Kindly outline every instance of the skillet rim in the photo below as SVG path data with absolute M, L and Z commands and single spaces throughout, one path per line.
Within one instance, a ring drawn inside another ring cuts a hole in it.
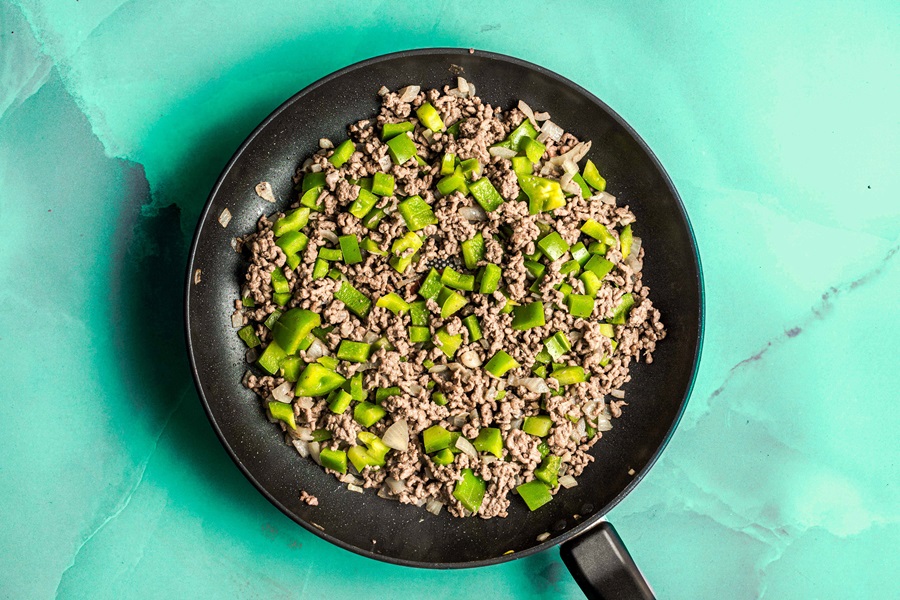
M 461 569 L 495 565 L 526 557 L 561 544 L 580 535 L 597 524 L 635 488 L 655 464 L 673 436 L 682 418 L 694 387 L 701 359 L 705 325 L 705 290 L 701 260 L 696 238 L 684 204 L 668 173 L 644 140 L 621 116 L 595 95 L 575 82 L 539 65 L 507 55 L 488 51 L 474 50 L 474 54 L 502 63 L 508 63 L 534 71 L 572 89 L 600 107 L 629 135 L 648 156 L 674 198 L 689 236 L 697 273 L 698 299 L 698 326 L 695 351 L 690 379 L 677 412 L 662 441 L 643 467 L 611 501 L 575 527 L 559 535 L 520 551 L 480 560 L 455 563 L 407 560 L 376 553 L 348 543 L 310 524 L 281 503 L 260 483 L 238 458 L 219 427 L 202 388 L 191 336 L 191 308 L 190 299 L 195 259 L 199 243 L 207 218 L 215 199 L 227 176 L 256 137 L 283 112 L 312 91 L 345 74 L 385 61 L 414 56 L 431 56 L 446 57 L 472 54 L 469 48 L 440 47 L 409 49 L 380 55 L 359 61 L 331 73 L 308 85 L 290 97 L 265 118 L 240 145 L 221 172 L 208 197 L 195 229 L 188 257 L 184 301 L 184 321 L 186 345 L 194 384 L 207 417 L 217 437 L 231 459 L 252 485 L 272 504 L 291 520 L 322 539 L 348 551 L 372 559 L 402 566 L 435 569 Z

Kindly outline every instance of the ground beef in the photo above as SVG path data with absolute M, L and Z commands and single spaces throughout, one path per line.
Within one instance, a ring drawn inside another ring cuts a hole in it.
M 292 178 L 298 189 L 309 174 L 324 174 L 324 182 L 303 231 L 308 239 L 297 257 L 287 255 L 272 232 L 276 222 L 300 206 L 298 197 L 287 211 L 259 218 L 255 231 L 236 241 L 247 260 L 239 299 L 235 301 L 233 325 L 251 326 L 261 345 L 247 351 L 250 363 L 274 340 L 266 319 L 295 307 L 319 313 L 322 325 L 297 355 L 303 362 L 332 364 L 344 340 L 374 344 L 365 364 L 340 360 L 334 370 L 345 378 L 361 377 L 370 403 L 375 403 L 374 390 L 391 388 L 391 393 L 377 402 L 386 414 L 367 429 L 355 419 L 353 407 L 336 414 L 328 404 L 335 396 L 305 397 L 290 393 L 296 429 L 274 419 L 289 442 L 342 451 L 361 443 L 359 433 L 367 430 L 381 437 L 392 424 L 405 420 L 410 438 L 406 449 L 387 452 L 384 465 L 339 473 L 328 468 L 341 482 L 377 489 L 380 496 L 418 505 L 437 499 L 454 517 L 472 515 L 452 494 L 465 468 L 485 481 L 486 494 L 476 513 L 482 518 L 505 517 L 518 485 L 533 480 L 546 452 L 561 458 L 560 474 L 578 475 L 595 459 L 590 450 L 626 406 L 619 391 L 611 401 L 606 398 L 628 381 L 632 361 L 652 362 L 657 343 L 665 337 L 665 328 L 640 275 L 645 255 L 638 242 L 633 256 L 625 260 L 619 235 L 636 220 L 628 206 L 620 206 L 609 193 L 568 197 L 564 207 L 532 215 L 509 158 L 491 155 L 491 146 L 502 141 L 526 119 L 520 109 L 505 110 L 455 92 L 406 88 L 395 93 L 383 89 L 380 113 L 349 126 L 349 137 L 358 147 L 340 168 L 328 162 L 334 146 L 327 142 L 298 168 Z M 579 229 L 590 218 L 605 226 L 615 240 L 603 255 L 614 265 L 595 295 L 590 317 L 576 317 L 567 310 L 565 285 L 578 295 L 586 292 L 579 274 L 560 272 L 573 258 L 569 252 L 553 261 L 542 260 L 544 272 L 536 279 L 529 270 L 540 257 L 537 242 L 554 228 L 568 245 L 592 242 Z M 501 288 L 490 294 L 461 291 L 467 302 L 456 314 L 443 316 L 437 298 L 425 299 L 428 342 L 410 342 L 411 315 L 406 309 L 396 314 L 375 301 L 391 292 L 408 302 L 422 301 L 418 287 L 430 270 L 448 267 L 475 276 L 488 262 L 502 267 Z M 456 453 L 450 465 L 440 465 L 424 449 L 421 433 L 437 425 L 473 441 L 485 427 L 498 428 L 503 440 L 502 455 Z M 483 169 L 472 172 L 471 182 L 485 177 L 505 201 L 495 211 L 485 213 L 471 195 L 458 190 L 443 195 L 437 189 L 444 153 L 455 154 L 460 161 L 476 158 Z M 393 244 L 410 233 L 399 202 L 417 194 L 430 207 L 437 221 L 418 230 L 422 246 L 394 253 Z M 377 226 L 348 212 L 379 171 L 394 177 L 394 191 L 377 199 L 375 209 L 384 213 Z M 412 122 L 410 134 L 420 160 L 395 165 L 379 132 L 386 123 Z M 575 136 L 565 132 L 559 140 L 545 139 L 546 151 L 533 173 L 559 178 L 563 168 L 548 161 L 580 144 Z M 265 410 L 288 373 L 273 375 L 249 370 L 242 383 L 258 395 Z M 542 300 L 545 324 L 522 331 L 515 329 L 507 301 L 520 305 Z M 320 251 L 339 248 L 338 236 L 350 236 L 365 244 L 361 262 L 335 261 L 322 265 Z M 373 302 L 364 318 L 334 296 L 346 281 Z M 427 101 L 434 106 L 446 126 L 458 127 L 458 133 L 427 131 L 415 113 Z M 572 348 L 548 366 L 543 342 L 558 331 L 565 333 Z M 472 270 L 466 269 L 461 256 L 462 244 L 481 234 L 485 252 Z M 519 364 L 500 379 L 487 372 L 484 365 L 502 349 Z M 524 418 L 547 414 L 553 423 L 548 435 L 541 439 L 522 430 Z M 563 366 L 583 369 L 587 380 L 563 386 L 552 370 Z M 634 305 L 613 327 L 608 323 L 628 293 Z M 459 337 L 459 347 L 451 360 L 437 334 Z M 283 275 L 290 293 L 276 297 L 272 274 L 277 270 Z M 476 316 L 482 336 L 474 339 L 463 319 Z M 388 260 L 414 259 L 402 274 Z M 313 507 L 319 500 L 302 490 L 300 500 Z M 330 439 L 312 442 L 316 430 L 327 430 Z M 528 389 L 541 379 L 551 394 Z

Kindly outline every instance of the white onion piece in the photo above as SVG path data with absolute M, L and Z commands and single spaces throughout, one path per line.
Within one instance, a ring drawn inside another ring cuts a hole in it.
M 307 441 L 300 439 L 292 440 L 292 444 L 300 455 L 304 458 L 307 458 L 310 454 L 308 445 Z
M 313 163 L 313 159 L 311 158 L 307 158 L 302 165 L 301 170 L 306 171 Z
M 563 171 L 566 173 L 572 174 L 573 176 L 579 172 L 579 168 L 575 162 L 570 160 L 565 160 L 562 164 Z
M 364 490 L 361 486 L 353 484 L 348 484 L 347 489 L 350 491 L 362 494 Z
M 608 431 L 613 428 L 612 424 L 608 418 L 598 417 L 596 429 L 601 432 Z
M 306 410 L 311 409 L 314 405 L 314 400 L 310 397 L 305 396 L 297 398 L 297 405 L 301 408 Z
M 473 458 L 477 458 L 478 456 L 477 450 L 475 448 L 465 437 L 461 436 L 456 440 L 455 447 L 464 453 Z
M 426 498 L 418 498 L 413 501 L 413 505 L 417 507 L 421 507 L 425 505 L 427 501 Z
M 363 341 L 366 343 L 370 343 L 370 344 L 374 342 L 379 338 L 378 334 L 372 331 L 368 331 L 365 335 Z
M 549 138 L 550 138 L 557 142 L 560 140 L 564 132 L 564 130 L 550 120 L 546 120 L 541 127 L 541 131 L 547 134 Z
M 356 366 L 356 372 L 361 372 L 365 371 L 370 370 L 376 367 L 375 363 L 367 361 L 368 362 L 360 363 Z
M 395 496 L 391 494 L 387 486 L 382 486 L 377 493 L 377 497 L 394 500 L 399 500 Z
M 290 403 L 292 399 L 291 389 L 293 384 L 291 382 L 285 381 L 285 382 L 276 387 L 272 391 L 272 396 L 276 401 L 284 403 Z
M 576 427 L 576 431 L 580 439 L 586 436 L 586 423 L 584 417 L 578 420 Z
M 625 397 L 625 392 L 622 390 L 617 389 L 612 391 L 611 390 L 610 395 L 618 399 L 624 399 Z
M 381 86 L 378 91 L 377 94 L 380 96 L 384 96 L 390 92 L 390 90 L 385 86 Z
M 611 206 L 615 206 L 616 202 L 616 198 L 610 194 L 606 192 L 600 192 L 595 198 L 600 201 L 606 204 Z
M 398 287 L 404 287 L 418 281 L 419 277 L 415 276 L 416 277 L 412 277 L 401 280 L 398 283 Z
M 642 244 L 642 239 L 639 237 L 634 237 L 633 240 L 629 256 L 637 256 L 641 250 Z
M 432 498 L 427 501 L 425 505 L 425 509 L 429 512 L 434 515 L 438 515 L 441 511 L 444 505 L 436 499 Z
M 482 457 L 482 463 L 485 464 L 490 464 L 498 460 L 495 456 L 490 454 L 486 454 L 486 455 Z
M 405 451 L 409 443 L 409 433 L 408 424 L 405 418 L 395 422 L 386 430 L 382 436 L 382 441 L 389 447 L 399 451 Z
M 458 214 L 470 222 L 477 222 L 486 221 L 488 217 L 484 209 L 479 206 L 463 206 L 458 209 Z
M 399 90 L 399 102 L 410 102 L 416 98 L 421 88 L 417 85 L 411 85 L 406 87 Z
M 543 378 L 535 377 L 528 377 L 524 378 L 514 377 L 510 377 L 507 381 L 508 385 L 514 387 L 524 387 L 530 391 L 536 393 L 550 393 L 551 391 L 545 380 Z
M 456 88 L 452 88 L 454 89 L 449 89 L 447 92 L 448 95 L 457 98 L 464 98 L 466 95 L 461 92 Z
M 389 155 L 385 154 L 377 160 L 380 167 L 385 171 L 390 171 L 392 164 L 392 160 Z
M 321 165 L 317 163 L 312 163 L 309 168 L 309 172 L 316 173 L 320 172 L 322 171 L 322 167 Z
M 520 417 L 511 421 L 510 426 L 511 429 L 516 430 L 521 429 L 524 419 Z
M 511 159 L 517 155 L 516 151 L 511 149 L 500 147 L 491 147 L 489 150 L 489 154 L 492 156 L 498 156 L 504 158 Z
M 577 480 L 573 476 L 569 475 L 564 475 L 558 478 L 558 482 L 561 486 L 567 489 L 570 489 L 577 486 L 578 484 Z
M 469 90 L 468 82 L 462 77 L 457 77 L 457 89 L 463 94 L 468 94 Z
M 476 93 L 476 88 L 474 84 L 470 82 L 468 84 L 469 89 L 468 94 L 469 97 L 475 97 Z
M 536 129 L 539 127 L 537 122 L 535 118 L 535 114 L 528 104 L 521 100 L 519 100 L 518 105 L 518 109 L 523 112 L 528 119 Z
M 549 538 L 551 534 L 548 532 L 544 532 L 536 537 L 536 541 L 540 543 L 544 542 L 545 541 Z
M 256 194 L 261 198 L 271 203 L 275 203 L 276 199 L 274 195 L 273 188 L 269 182 L 261 182 L 255 186 Z
M 236 310 L 232 315 L 232 327 L 239 328 L 243 326 L 243 315 L 240 310 Z
M 317 360 L 328 353 L 327 347 L 316 337 L 306 351 L 306 357 L 312 361 Z
M 551 116 L 549 112 L 537 112 L 533 114 L 535 115 L 534 116 L 537 121 L 544 121 L 549 120 Z
M 321 138 L 319 141 L 319 145 L 321 149 L 330 149 L 334 148 L 334 144 L 327 138 Z
M 309 451 L 310 456 L 317 464 L 321 466 L 320 453 L 320 443 L 314 441 L 312 442 L 308 442 L 307 446 Z
M 576 163 L 584 157 L 590 149 L 593 142 L 589 141 L 587 142 L 580 142 L 574 146 L 568 151 L 550 159 L 550 162 L 556 165 L 564 165 L 567 160 Z
M 624 261 L 627 266 L 635 273 L 640 273 L 642 270 L 643 262 L 637 259 L 636 255 L 632 253 Z
M 219 224 L 224 228 L 226 228 L 232 219 L 232 215 L 228 208 L 224 208 L 218 219 Z
M 543 144 L 551 137 L 545 132 L 542 132 L 537 136 L 536 141 Z
M 312 429 L 305 427 L 301 427 L 297 429 L 297 435 L 298 439 L 308 442 L 313 440 L 312 433 Z
M 392 477 L 385 478 L 385 483 L 391 492 L 396 495 L 406 490 L 406 485 L 405 481 L 397 479 Z
M 563 174 L 559 181 L 561 189 L 565 191 L 570 193 L 574 195 L 581 195 L 581 189 L 579 185 L 573 180 L 573 174 L 568 172 Z
M 438 364 L 429 368 L 428 371 L 429 373 L 434 374 L 444 372 L 448 370 L 447 364 Z
M 464 414 L 459 415 L 451 417 L 451 423 L 456 427 L 462 427 L 466 423 L 468 415 Z
M 339 238 L 333 230 L 323 229 L 319 231 L 322 238 L 332 243 L 337 244 L 339 243 Z
M 459 357 L 459 362 L 468 367 L 473 368 L 478 367 L 482 365 L 482 361 L 477 352 L 470 350 L 462 353 Z
M 404 391 L 409 394 L 413 396 L 417 396 L 425 389 L 417 383 L 413 382 L 409 383 L 404 382 L 399 386 Z
M 424 138 L 430 143 L 433 140 L 434 136 L 434 132 L 429 129 L 424 129 L 421 133 Z

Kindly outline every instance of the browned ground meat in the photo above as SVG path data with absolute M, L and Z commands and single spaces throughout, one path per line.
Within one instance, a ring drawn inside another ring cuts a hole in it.
M 364 365 L 340 361 L 335 371 L 348 378 L 361 372 L 366 391 L 397 386 L 400 392 L 380 402 L 387 414 L 367 430 L 381 437 L 392 424 L 405 421 L 410 436 L 407 448 L 389 451 L 384 466 L 333 474 L 347 484 L 378 489 L 381 496 L 419 505 L 440 502 L 456 517 L 470 514 L 452 494 L 464 468 L 485 480 L 486 494 L 476 514 L 482 517 L 506 516 L 516 486 L 533 480 L 546 452 L 561 458 L 560 475 L 578 476 L 594 458 L 589 451 L 626 405 L 619 388 L 628 381 L 632 361 L 652 362 L 652 352 L 666 333 L 640 274 L 645 253 L 636 237 L 633 255 L 624 260 L 620 233 L 636 219 L 627 206 L 618 206 L 614 197 L 604 191 L 584 198 L 577 192 L 555 211 L 532 214 L 511 160 L 490 149 L 527 119 L 517 107 L 507 111 L 445 87 L 443 91 L 408 88 L 393 93 L 383 90 L 380 114 L 348 127 L 357 150 L 339 169 L 328 162 L 335 146 L 327 141 L 293 176 L 298 187 L 307 173 L 325 173 L 318 201 L 322 211 L 312 213 L 303 231 L 310 239 L 295 270 L 288 267 L 288 255 L 277 245 L 272 226 L 284 213 L 261 217 L 256 231 L 239 240 L 236 247 L 248 257 L 241 296 L 251 302 L 236 301 L 233 325 L 251 325 L 263 345 L 248 351 L 248 362 L 254 361 L 273 338 L 264 321 L 274 312 L 298 307 L 318 312 L 327 331 L 298 357 L 307 362 L 335 354 L 341 341 L 383 342 Z M 283 376 L 264 375 L 255 369 L 246 373 L 243 383 L 267 404 L 276 395 L 293 404 L 296 430 L 274 419 L 301 454 L 316 457 L 322 448 L 345 450 L 360 443 L 357 435 L 367 429 L 354 419 L 352 407 L 337 415 L 329 409 L 326 398 L 296 397 Z M 449 265 L 473 275 L 488 262 L 504 269 L 500 289 L 490 294 L 466 293 L 467 305 L 446 319 L 434 298 L 425 301 L 433 343 L 410 343 L 410 315 L 375 306 L 374 301 L 393 291 L 409 303 L 420 299 L 416 290 L 429 269 Z M 544 276 L 536 285 L 531 272 L 539 239 L 554 229 L 569 244 L 593 242 L 579 230 L 588 218 L 603 224 L 615 239 L 604 255 L 614 266 L 595 295 L 593 312 L 587 319 L 569 314 L 561 284 L 570 286 L 573 294 L 585 294 L 585 285 L 576 273 L 561 274 L 561 267 L 573 258 L 569 251 L 555 261 L 543 260 Z M 470 195 L 455 191 L 445 196 L 436 190 L 444 153 L 454 153 L 460 161 L 476 158 L 483 168 L 470 178 L 487 177 L 504 201 L 498 209 L 486 214 Z M 502 459 L 485 453 L 456 453 L 450 465 L 437 465 L 424 449 L 420 433 L 436 424 L 472 440 L 486 427 L 498 428 L 503 440 Z M 439 223 L 424 228 L 416 260 L 401 274 L 387 262 L 393 243 L 408 232 L 397 203 L 416 193 L 431 207 Z M 347 210 L 366 184 L 359 180 L 386 171 L 395 177 L 395 195 L 380 198 L 375 206 L 386 214 L 378 226 L 370 229 Z M 338 247 L 334 239 L 345 234 L 372 240 L 380 252 L 365 252 L 359 264 L 330 263 L 333 277 L 312 277 L 319 250 Z M 564 182 L 564 153 L 587 149 L 571 133 L 550 137 L 552 127 L 537 138 L 547 146 L 533 173 Z M 413 122 L 410 136 L 423 163 L 393 164 L 379 132 L 385 123 Z M 521 304 L 543 301 L 545 324 L 525 331 L 513 330 L 506 298 Z M 368 316 L 360 319 L 334 295 L 345 280 L 374 302 Z M 572 345 L 545 374 L 537 359 L 548 337 L 563 331 Z M 436 108 L 446 127 L 458 124 L 457 134 L 425 130 L 415 113 L 427 101 Z M 462 268 L 461 244 L 479 234 L 485 239 L 485 253 L 474 271 Z M 501 349 L 521 364 L 498 380 L 483 365 Z M 552 420 L 552 429 L 543 439 L 521 430 L 524 418 L 544 414 Z M 564 386 L 552 374 L 562 366 L 583 367 L 588 380 Z M 447 357 L 434 337 L 438 328 L 463 339 L 453 359 Z M 285 277 L 291 294 L 282 307 L 275 302 L 272 274 L 277 268 Z M 635 301 L 631 311 L 611 331 L 608 323 L 627 293 Z M 471 314 L 479 319 L 483 338 L 474 342 L 462 320 Z M 313 441 L 312 431 L 325 429 L 332 438 L 320 444 Z M 314 507 L 319 501 L 303 490 L 301 500 Z M 438 405 L 431 396 L 442 392 L 447 402 Z

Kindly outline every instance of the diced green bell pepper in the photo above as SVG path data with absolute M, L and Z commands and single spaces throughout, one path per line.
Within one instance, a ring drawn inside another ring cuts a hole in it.
M 363 387 L 363 373 L 360 372 L 353 375 L 349 381 L 344 384 L 344 389 L 349 392 L 353 400 L 362 401 L 367 398 L 367 393 Z
M 453 359 L 458 349 L 462 342 L 462 335 L 460 334 L 452 335 L 448 333 L 445 327 L 442 327 L 434 333 L 434 340 L 439 341 L 441 344 L 436 344 L 448 358 Z
M 517 156 L 510 159 L 512 163 L 512 167 L 515 174 L 520 175 L 531 175 L 533 172 L 533 166 L 531 160 L 527 157 Z
M 443 406 L 447 404 L 448 400 L 445 395 L 441 392 L 433 392 L 431 397 L 434 402 L 440 406 Z
M 378 196 L 391 196 L 394 194 L 395 184 L 395 179 L 393 175 L 380 172 L 376 172 L 373 176 L 372 183 L 372 193 Z M 402 137 L 408 139 L 404 134 Z M 398 136 L 397 140 L 402 136 Z
M 526 138 L 522 146 L 522 150 L 531 163 L 536 164 L 538 163 L 546 150 L 546 146 L 534 139 Z
M 432 453 L 446 448 L 450 445 L 451 439 L 451 435 L 449 431 L 440 425 L 433 425 L 422 432 L 422 440 L 426 453 Z
M 355 235 L 345 235 L 339 237 L 339 241 L 344 263 L 348 265 L 356 264 L 362 262 L 362 257 L 358 240 Z
M 458 293 L 447 287 L 443 287 L 439 293 L 436 301 L 441 308 L 441 318 L 446 319 L 457 312 L 465 306 L 468 302 L 465 297 Z
M 589 219 L 581 226 L 580 230 L 587 235 L 609 246 L 614 246 L 616 243 L 616 239 L 605 226 L 593 219 Z
M 431 341 L 431 333 L 429 328 L 424 326 L 409 326 L 409 341 L 412 343 L 419 343 Z
M 341 286 L 338 291 L 334 293 L 334 297 L 344 303 L 349 311 L 361 318 L 365 318 L 368 314 L 371 307 L 371 300 L 346 281 L 341 283 Z
M 425 102 L 420 107 L 416 109 L 416 114 L 420 122 L 429 129 L 434 132 L 438 132 L 444 130 L 444 124 L 437 109 L 429 102 Z
M 598 255 L 592 255 L 591 257 L 584 267 L 586 271 L 591 271 L 601 280 L 613 269 L 614 264 L 608 260 Z
M 590 258 L 590 254 L 584 244 L 579 242 L 570 248 L 571 254 L 574 260 L 578 261 L 580 265 L 584 265 Z
M 456 155 L 452 153 L 446 153 L 443 157 L 441 163 L 440 175 L 445 176 L 451 175 L 454 173 L 456 165 Z
M 312 331 L 316 327 L 321 326 L 321 317 L 316 313 L 305 309 L 295 308 L 285 312 L 275 323 L 272 330 L 274 339 L 286 354 L 295 354 L 303 341 Z
M 585 318 L 590 317 L 594 308 L 594 299 L 592 296 L 576 294 L 570 294 L 566 299 L 566 303 L 569 311 L 573 316 Z
M 349 208 L 350 213 L 360 219 L 366 217 L 378 201 L 378 197 L 370 191 L 361 188 L 358 196 L 351 204 Z
M 538 301 L 529 304 L 517 306 L 513 308 L 513 319 L 511 325 L 512 329 L 520 331 L 529 329 L 545 325 L 544 307 L 542 302 Z
M 430 225 L 439 223 L 430 205 L 419 196 L 415 195 L 408 198 L 399 203 L 398 209 L 410 231 L 419 231 Z
M 440 275 L 436 269 L 432 268 L 421 285 L 418 291 L 419 295 L 426 299 L 436 299 L 443 286 Z
M 322 211 L 322 206 L 318 203 L 318 199 L 321 194 L 323 187 L 314 187 L 304 192 L 300 199 L 300 204 L 304 207 L 320 212 Z
M 474 474 L 471 469 L 466 468 L 461 471 L 462 478 L 456 485 L 453 492 L 453 496 L 468 510 L 473 513 L 477 513 L 482 503 L 486 488 L 486 483 L 482 478 Z
M 460 243 L 466 268 L 472 270 L 476 269 L 479 261 L 483 260 L 485 255 L 485 242 L 482 233 L 478 232 L 473 238 Z
M 285 234 L 276 240 L 276 244 L 287 254 L 296 254 L 304 250 L 307 246 L 309 242 L 309 238 L 303 233 L 299 231 L 292 231 Z
M 549 453 L 542 461 L 540 465 L 534 472 L 535 477 L 552 488 L 558 487 L 558 474 L 561 463 L 561 457 Z
M 283 312 L 276 309 L 269 315 L 264 322 L 264 325 L 271 331 L 274 325 L 280 317 Z
M 285 380 L 291 382 L 296 382 L 305 364 L 299 357 L 293 356 L 288 356 L 281 363 L 280 371 Z
M 499 266 L 489 263 L 484 266 L 479 286 L 479 292 L 483 294 L 492 294 L 497 291 L 502 275 L 502 270 Z
M 594 298 L 602 286 L 602 283 L 599 277 L 592 271 L 584 271 L 579 277 L 584 285 L 586 295 L 591 298 Z
M 536 480 L 519 485 L 516 489 L 531 511 L 534 511 L 552 500 L 550 489 L 546 484 L 541 481 Z
M 471 158 L 460 162 L 460 168 L 463 174 L 469 179 L 473 179 L 473 176 L 480 176 L 482 171 L 482 167 L 477 158 Z
M 627 293 L 622 296 L 620 303 L 615 310 L 613 316 L 607 321 L 610 323 L 616 325 L 624 325 L 626 322 L 626 318 L 629 312 L 635 303 L 633 295 L 629 293 Z
M 562 257 L 565 253 L 569 251 L 569 244 L 562 238 L 558 232 L 554 231 L 539 240 L 536 244 L 541 251 L 550 261 L 554 261 Z
M 584 198 L 589 198 L 592 194 L 591 190 L 581 175 L 576 172 L 573 176 L 573 181 L 578 184 L 581 191 L 581 196 Z
M 356 150 L 353 140 L 347 139 L 336 147 L 331 157 L 328 159 L 331 164 L 338 168 L 344 165 L 351 157 Z
M 439 180 L 436 187 L 443 196 L 447 196 L 457 191 L 466 194 L 469 188 L 465 185 L 465 177 L 460 171 L 459 173 L 455 172 L 453 174 L 446 176 Z
M 238 331 L 238 335 L 244 342 L 248 348 L 254 348 L 260 345 L 261 342 L 256 334 L 253 325 L 248 325 L 243 327 Z
M 336 261 L 341 261 L 343 258 L 343 254 L 340 248 L 329 248 L 321 247 L 318 251 L 317 255 L 319 259 L 331 262 Z
M 586 182 L 599 192 L 605 191 L 606 185 L 606 181 L 600 174 L 594 163 L 590 160 L 588 160 L 583 170 L 583 177 Z
M 314 264 L 312 275 L 314 280 L 319 279 L 326 277 L 330 268 L 328 261 L 321 258 L 317 258 Z
M 608 338 L 613 338 L 615 334 L 614 333 L 614 329 L 613 325 L 605 323 L 601 323 L 599 326 L 599 333 L 604 336 Z
M 346 473 L 347 469 L 347 455 L 345 451 L 341 450 L 334 450 L 326 448 L 320 450 L 320 460 L 324 468 L 331 469 L 340 473 Z
M 394 292 L 392 292 L 383 296 L 376 302 L 376 306 L 386 308 L 396 315 L 403 314 L 409 310 L 410 306 L 404 299 Z
M 425 301 L 418 301 L 414 302 L 408 303 L 410 314 L 411 322 L 413 326 L 428 326 L 430 319 L 430 313 L 427 308 Z
M 290 291 L 289 283 L 281 269 L 276 267 L 271 273 L 271 282 L 275 293 L 286 293 Z
M 526 269 L 535 279 L 540 279 L 544 274 L 546 270 L 546 266 L 543 264 L 534 260 L 527 259 L 523 262 Z
M 580 366 L 567 366 L 557 368 L 552 371 L 551 376 L 555 379 L 562 385 L 570 385 L 586 381 L 587 379 L 584 369 Z
M 407 133 L 403 133 L 394 137 L 386 142 L 388 147 L 388 151 L 395 165 L 402 165 L 418 153 L 415 143 Z
M 398 123 L 387 123 L 383 124 L 381 137 L 382 141 L 386 141 L 400 134 L 413 131 L 415 127 L 414 123 L 410 121 L 405 121 Z
M 364 427 L 370 427 L 386 415 L 386 409 L 371 403 L 363 401 L 357 404 L 354 408 L 353 416 L 355 421 Z
M 385 461 L 385 458 L 391 448 L 384 443 L 381 438 L 371 432 L 363 431 L 358 434 L 358 439 L 366 445 L 371 456 L 376 460 L 379 465 L 383 465 Z
M 320 442 L 325 441 L 332 439 L 332 433 L 327 429 L 321 428 L 323 429 L 318 429 L 311 432 L 312 441 L 316 442 Z
M 333 391 L 331 399 L 329 402 L 329 410 L 336 414 L 340 414 L 344 413 L 351 403 L 353 399 L 349 393 L 341 389 Z
M 619 236 L 622 258 L 625 259 L 630 255 L 633 242 L 633 234 L 631 224 L 625 226 Z
M 572 260 L 567 261 L 561 265 L 559 271 L 561 275 L 567 276 L 572 275 L 574 276 L 579 274 L 581 270 L 581 264 L 576 260 L 572 259 Z
M 478 341 L 483 337 L 480 325 L 478 319 L 475 315 L 470 315 L 461 320 L 469 332 L 469 341 L 470 343 Z
M 391 251 L 395 256 L 404 255 L 408 256 L 419 250 L 423 244 L 422 238 L 416 233 L 410 231 L 394 241 L 391 246 Z
M 473 446 L 480 452 L 488 452 L 498 458 L 502 458 L 503 448 L 503 441 L 500 429 L 491 427 L 484 427 L 479 430 L 479 434 L 473 442 Z
M 454 455 L 448 448 L 444 448 L 431 456 L 433 462 L 438 465 L 451 465 L 454 461 Z
M 276 305 L 282 307 L 286 305 L 290 301 L 291 297 L 291 293 L 273 293 L 273 300 Z
M 360 244 L 361 249 L 371 254 L 382 256 L 386 256 L 388 253 L 380 248 L 378 244 L 375 241 L 368 237 L 365 237 Z
M 538 214 L 543 211 L 549 211 L 566 205 L 565 197 L 558 181 L 536 176 L 517 174 L 518 181 L 522 191 L 529 197 L 529 214 Z
M 564 332 L 560 331 L 549 337 L 544 341 L 544 345 L 548 354 L 554 362 L 571 350 L 571 345 Z
M 317 363 L 310 363 L 303 371 L 298 378 L 294 392 L 297 397 L 316 397 L 325 396 L 342 385 L 346 380 L 343 376 Z
M 402 393 L 401 389 L 397 386 L 390 386 L 392 387 L 378 388 L 376 391 L 376 398 L 375 396 L 376 404 L 380 405 L 384 400 L 390 397 L 399 395 Z
M 497 209 L 504 201 L 502 197 L 487 177 L 483 177 L 469 184 L 469 190 L 475 199 L 487 212 L 491 212 Z
M 492 375 L 498 378 L 503 377 L 507 372 L 520 366 L 522 366 L 515 359 L 503 350 L 499 350 L 485 365 L 485 370 Z
M 340 360 L 344 360 L 350 362 L 362 363 L 368 360 L 372 350 L 371 344 L 367 343 L 353 341 L 345 339 L 341 341 L 335 356 Z
M 380 466 L 380 464 L 369 452 L 366 448 L 360 445 L 350 447 L 347 451 L 347 457 L 356 469 L 361 474 L 366 467 L 375 466 Z
M 274 401 L 268 403 L 268 408 L 272 417 L 283 422 L 293 430 L 296 430 L 293 408 L 291 404 Z
M 527 433 L 540 437 L 545 437 L 548 435 L 553 424 L 552 420 L 549 416 L 543 415 L 539 415 L 535 416 L 530 416 L 525 418 L 522 429 Z
M 339 359 L 335 357 L 325 355 L 327 356 L 322 356 L 317 359 L 316 358 L 316 362 L 321 365 L 332 371 L 336 370 L 340 363 Z
M 469 275 L 460 273 L 448 266 L 443 271 L 441 277 L 441 283 L 448 287 L 459 290 L 472 291 L 474 288 L 475 279 L 473 275 Z
M 386 215 L 385 210 L 378 208 L 373 208 L 361 221 L 362 225 L 370 230 L 375 230 Z
M 325 186 L 325 181 L 326 173 L 322 171 L 317 172 L 308 172 L 304 175 L 301 186 L 301 194 L 305 194 L 309 190 L 317 187 L 321 188 Z
M 272 228 L 274 236 L 279 237 L 287 233 L 300 230 L 307 225 L 309 219 L 310 211 L 309 207 L 302 207 L 292 211 L 276 221 Z

